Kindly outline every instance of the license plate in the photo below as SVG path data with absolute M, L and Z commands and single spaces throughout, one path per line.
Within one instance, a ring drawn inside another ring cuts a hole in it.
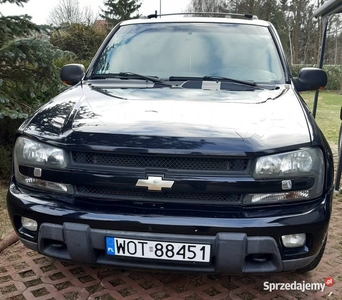
M 142 240 L 129 239 L 110 237 L 106 237 L 106 251 L 107 255 L 132 257 L 169 260 L 182 261 L 205 262 L 210 262 L 210 257 L 211 245 L 205 244 L 194 244 L 182 243 L 166 242 Z

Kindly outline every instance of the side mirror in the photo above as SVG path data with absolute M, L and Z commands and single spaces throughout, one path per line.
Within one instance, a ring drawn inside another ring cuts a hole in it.
M 81 64 L 66 64 L 61 70 L 60 77 L 63 83 L 67 84 L 68 85 L 74 85 L 81 81 L 81 80 L 84 76 L 85 72 L 85 67 Z
M 327 82 L 327 76 L 326 72 L 321 69 L 317 68 L 302 68 L 299 72 L 298 77 L 293 80 L 295 88 L 299 91 L 305 91 L 322 89 L 326 86 Z

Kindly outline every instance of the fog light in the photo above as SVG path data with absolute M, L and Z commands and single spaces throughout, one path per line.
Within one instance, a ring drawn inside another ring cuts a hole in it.
M 33 232 L 37 231 L 38 227 L 38 225 L 36 221 L 32 219 L 24 217 L 21 217 L 21 221 L 23 228 L 28 229 L 26 230 L 35 231 Z
M 304 245 L 306 241 L 306 235 L 303 233 L 299 234 L 282 235 L 282 241 L 285 247 L 289 248 L 293 248 L 300 247 Z

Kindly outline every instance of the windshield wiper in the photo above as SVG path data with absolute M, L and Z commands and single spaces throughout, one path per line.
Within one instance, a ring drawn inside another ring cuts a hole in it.
M 172 85 L 165 83 L 160 79 L 158 77 L 152 76 L 148 76 L 135 73 L 131 72 L 122 72 L 118 73 L 99 74 L 95 74 L 91 75 L 90 79 L 103 79 L 110 78 L 129 79 L 139 79 L 148 81 L 166 86 L 172 86 Z
M 203 80 L 214 81 L 226 81 L 241 84 L 245 85 L 252 86 L 256 87 L 258 85 L 252 80 L 247 80 L 249 81 L 235 79 L 226 77 L 218 76 L 205 76 L 204 75 Z
M 172 76 L 168 79 L 171 81 L 184 81 L 193 80 L 210 81 L 214 81 L 229 82 L 243 85 L 250 86 L 257 88 L 261 88 L 262 87 L 258 87 L 256 83 L 252 80 L 248 80 L 248 81 L 230 78 L 226 77 L 218 76 L 214 76 L 194 77 L 184 77 L 176 76 Z

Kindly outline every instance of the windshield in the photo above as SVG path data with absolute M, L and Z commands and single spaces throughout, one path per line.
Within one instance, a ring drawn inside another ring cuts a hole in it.
M 189 23 L 157 23 L 155 24 L 138 24 L 122 26 L 114 35 L 98 59 L 92 75 L 118 74 L 124 72 L 130 72 L 147 76 L 154 76 L 167 80 L 171 77 L 197 77 L 214 76 L 225 77 L 259 83 L 284 83 L 284 73 L 275 44 L 267 27 L 245 24 Z

